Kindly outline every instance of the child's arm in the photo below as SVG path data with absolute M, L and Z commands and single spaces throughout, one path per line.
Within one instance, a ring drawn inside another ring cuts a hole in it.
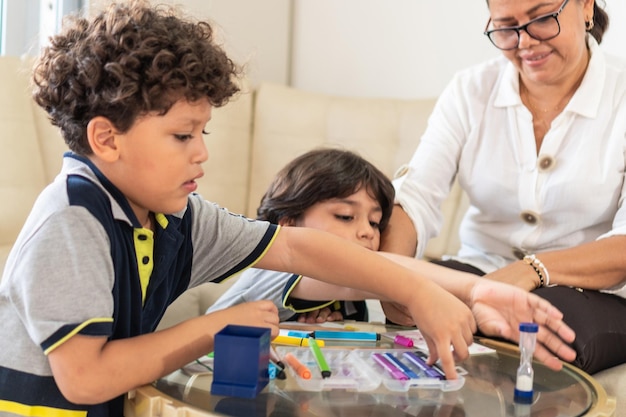
M 476 325 L 470 309 L 458 299 L 427 278 L 346 240 L 321 231 L 301 227 L 281 229 L 267 253 L 255 266 L 259 268 L 289 271 L 311 277 L 342 286 L 352 286 L 395 301 L 408 307 L 414 320 L 424 335 L 433 359 L 441 358 L 442 365 L 447 376 L 452 379 L 457 377 L 453 355 L 450 347 L 454 347 L 454 355 L 462 360 L 468 356 L 468 345 L 472 343 Z
M 562 363 L 549 352 L 557 352 L 563 359 L 570 361 L 574 359 L 575 353 L 564 341 L 571 341 L 574 337 L 573 331 L 563 323 L 561 313 L 546 301 L 535 295 L 509 285 L 494 285 L 491 281 L 483 279 L 471 274 L 447 268 L 431 263 L 391 253 L 375 252 L 420 273 L 449 291 L 471 308 L 477 321 L 478 326 L 485 334 L 517 340 L 519 334 L 517 330 L 520 322 L 525 321 L 539 320 L 546 331 L 540 333 L 535 356 L 556 371 L 562 367 Z M 291 291 L 290 295 L 298 298 L 314 300 L 340 299 L 345 300 L 354 300 L 371 298 L 386 299 L 377 294 L 327 283 L 306 277 L 303 277 L 295 288 Z
M 75 335 L 48 354 L 49 360 L 55 380 L 65 397 L 70 401 L 81 404 L 94 404 L 107 401 L 137 387 L 150 383 L 213 350 L 214 335 L 228 324 L 237 324 L 270 328 L 274 338 L 278 333 L 278 322 L 277 309 L 271 301 L 257 301 L 242 304 L 210 314 L 197 317 L 164 330 L 131 338 L 109 341 L 103 337 L 94 337 Z

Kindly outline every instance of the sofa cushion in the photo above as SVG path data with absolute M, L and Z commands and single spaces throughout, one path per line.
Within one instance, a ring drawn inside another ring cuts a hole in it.
M 235 213 L 244 214 L 248 203 L 248 185 L 250 170 L 250 152 L 251 142 L 253 94 L 247 91 L 244 83 L 243 92 L 232 99 L 227 105 L 213 110 L 211 120 L 207 125 L 205 130 L 210 134 L 205 136 L 205 141 L 209 155 L 209 159 L 204 165 L 205 175 L 197 181 L 198 185 L 198 192 L 206 199 L 217 203 Z
M 0 92 L 0 146 L 2 150 L 0 154 L 0 199 L 3 205 L 3 214 L 0 218 L 0 246 L 11 245 L 15 240 L 38 194 L 46 183 L 45 171 L 42 163 L 40 146 L 32 108 L 33 102 L 29 93 L 28 69 L 24 66 L 24 62 L 16 57 L 5 56 L 0 58 L 0 79 L 12 82 L 4 82 Z

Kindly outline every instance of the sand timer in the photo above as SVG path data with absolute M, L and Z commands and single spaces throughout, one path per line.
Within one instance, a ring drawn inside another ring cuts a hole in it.
M 536 338 L 539 326 L 535 323 L 520 323 L 519 327 L 520 335 L 519 343 L 520 353 L 520 364 L 517 372 L 515 389 L 514 394 L 514 400 L 516 403 L 531 404 L 533 400 L 533 384 L 534 372 L 532 366 L 532 360 L 536 344 Z

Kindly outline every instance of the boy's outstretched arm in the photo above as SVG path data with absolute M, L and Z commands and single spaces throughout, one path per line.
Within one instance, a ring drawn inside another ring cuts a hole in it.
M 562 368 L 562 363 L 555 355 L 569 363 L 575 359 L 576 353 L 568 344 L 574 340 L 575 332 L 563 322 L 561 312 L 546 300 L 515 286 L 482 278 L 472 274 L 451 269 L 428 262 L 391 253 L 377 252 L 409 268 L 418 270 L 466 303 L 472 310 L 479 329 L 487 335 L 500 337 L 519 342 L 519 322 L 534 322 L 540 325 L 535 353 L 535 357 L 551 369 L 558 370 Z
M 416 271 L 442 286 L 463 301 L 471 308 L 479 329 L 486 335 L 501 337 L 518 342 L 519 338 L 519 323 L 531 321 L 539 324 L 538 342 L 534 356 L 551 369 L 558 370 L 562 368 L 562 363 L 555 355 L 569 362 L 575 359 L 575 351 L 567 344 L 573 341 L 575 334 L 562 320 L 562 313 L 544 299 L 514 286 L 478 277 L 475 275 L 447 268 L 431 263 L 391 253 L 375 252 Z M 367 298 L 383 298 L 378 295 L 325 283 L 304 277 L 292 292 L 292 295 L 299 298 L 324 300 L 331 299 L 355 300 Z
M 473 341 L 473 334 L 476 330 L 476 325 L 473 315 L 467 306 L 456 297 L 416 271 L 410 270 L 371 251 L 326 232 L 302 227 L 288 228 L 281 229 L 265 256 L 259 260 L 255 267 L 296 273 L 342 286 L 352 287 L 382 296 L 407 306 L 413 319 L 423 333 L 433 360 L 440 358 L 445 373 L 450 380 L 457 378 L 452 348 L 455 356 L 462 360 L 468 356 L 468 347 Z
M 213 351 L 214 335 L 228 324 L 236 324 L 271 328 L 272 337 L 277 336 L 279 321 L 276 306 L 270 301 L 265 300 L 242 304 L 191 319 L 164 330 L 131 338 L 109 341 L 104 337 L 93 337 L 81 335 L 75 335 L 48 354 L 54 378 L 66 399 L 78 404 L 93 404 L 102 403 L 155 380 L 176 370 L 207 353 Z

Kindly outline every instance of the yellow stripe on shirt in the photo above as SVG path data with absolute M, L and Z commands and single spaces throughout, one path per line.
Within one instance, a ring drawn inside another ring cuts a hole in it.
M 10 401 L 0 400 L 0 412 L 7 412 L 23 416 L 34 417 L 84 417 L 88 414 L 86 410 L 69 410 L 43 406 L 31 406 Z M 29 389 L 26 386 L 25 389 Z
M 99 318 L 97 319 L 91 319 L 84 322 L 79 325 L 65 336 L 45 350 L 43 354 L 47 355 L 59 346 L 66 342 L 70 338 L 79 332 L 84 328 L 93 323 L 100 323 L 113 322 L 113 318 Z

